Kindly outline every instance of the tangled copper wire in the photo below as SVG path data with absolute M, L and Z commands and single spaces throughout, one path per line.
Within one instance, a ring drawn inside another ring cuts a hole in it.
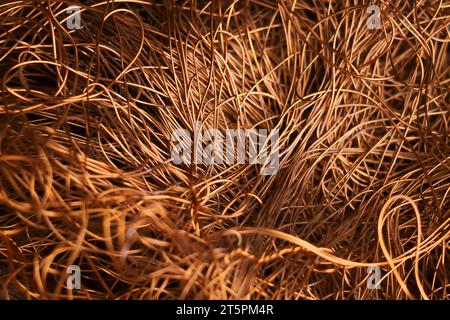
M 450 99 L 450 2 L 441 0 L 373 1 L 381 10 L 381 29 L 367 28 L 369 1 L 224 0 L 204 1 L 67 1 L 20 0 L 0 2 L 0 254 L 1 297 L 7 299 L 449 299 L 450 193 L 449 111 Z M 253 128 L 280 129 L 280 168 L 271 176 L 260 175 L 258 166 L 250 164 L 176 165 L 171 160 L 171 133 L 178 128 L 192 129 L 197 120 L 206 128 Z M 68 266 L 77 265 L 81 268 L 81 289 L 67 288 Z M 81 7 L 81 29 L 67 28 L 69 4 Z M 381 268 L 381 289 L 368 288 L 368 266 Z

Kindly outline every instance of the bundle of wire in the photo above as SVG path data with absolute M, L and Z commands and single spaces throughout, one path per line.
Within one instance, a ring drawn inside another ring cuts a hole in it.
M 21 0 L 0 2 L 0 260 L 1 296 L 5 299 L 449 299 L 450 193 L 449 111 L 450 99 L 450 3 L 442 0 L 393 1 L 325 0 L 167 1 L 65 1 Z M 180 127 L 193 133 L 195 122 L 204 128 L 279 130 L 279 169 L 272 175 L 260 175 L 260 166 L 249 163 L 173 163 L 171 135 Z M 80 267 L 81 288 L 68 288 L 68 267 L 75 265 Z M 379 28 L 368 28 L 368 5 L 376 5 L 380 10 Z M 80 28 L 68 28 L 75 15 L 66 8 L 74 5 L 79 7 Z M 375 289 L 366 284 L 374 274 L 369 270 L 378 270 L 380 278 Z

